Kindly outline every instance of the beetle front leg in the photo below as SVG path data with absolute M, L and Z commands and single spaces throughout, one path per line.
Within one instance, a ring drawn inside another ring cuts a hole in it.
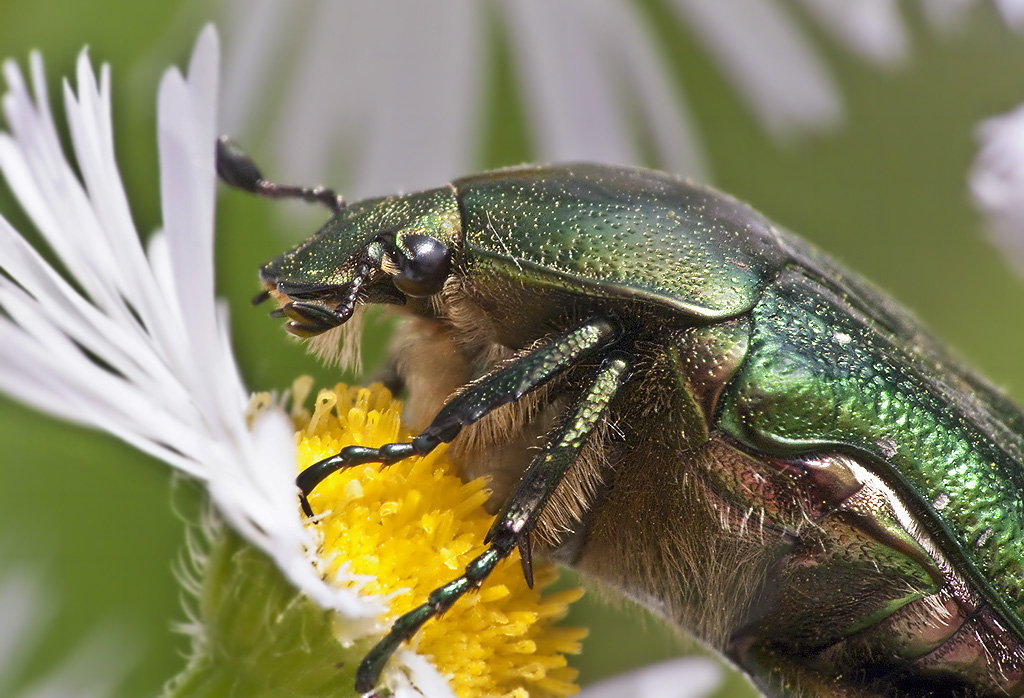
M 479 587 L 496 566 L 516 548 L 520 548 L 523 570 L 528 584 L 532 589 L 533 581 L 529 536 L 536 527 L 546 505 L 583 447 L 607 414 L 610 402 L 625 381 L 631 366 L 630 356 L 616 351 L 604 360 L 595 378 L 552 435 L 543 451 L 533 460 L 486 538 L 489 548 L 466 566 L 464 574 L 432 592 L 425 603 L 396 620 L 387 634 L 366 656 L 357 670 L 355 689 L 360 692 L 369 691 L 376 685 L 384 665 L 401 643 L 411 638 L 430 619 L 443 614 L 466 592 Z
M 445 405 L 432 422 L 421 434 L 408 443 L 391 443 L 375 448 L 360 446 L 347 446 L 335 455 L 322 460 L 303 470 L 296 479 L 303 511 L 312 517 L 308 496 L 319 483 L 338 470 L 368 463 L 392 464 L 407 457 L 428 454 L 441 444 L 452 441 L 464 427 L 474 423 L 498 407 L 518 400 L 528 393 L 540 387 L 584 357 L 592 355 L 614 342 L 618 334 L 614 325 L 606 319 L 596 318 L 587 321 L 507 364 L 496 369 L 470 384 L 458 395 Z

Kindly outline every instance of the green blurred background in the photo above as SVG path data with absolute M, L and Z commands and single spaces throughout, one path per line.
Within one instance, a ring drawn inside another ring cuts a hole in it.
M 980 119 L 1005 112 L 1024 99 L 1024 39 L 1010 33 L 984 3 L 973 10 L 959 30 L 943 37 L 925 29 L 913 5 L 905 7 L 913 38 L 908 62 L 885 71 L 851 56 L 808 24 L 807 29 L 838 80 L 847 108 L 843 127 L 786 147 L 768 139 L 712 61 L 654 0 L 645 4 L 684 86 L 717 186 L 744 199 L 780 223 L 810 239 L 891 292 L 982 373 L 1023 401 L 1024 284 L 986 239 L 983 222 L 968 200 L 966 175 L 976 150 L 973 132 Z M 182 554 L 184 526 L 170 504 L 187 509 L 192 493 L 173 489 L 167 468 L 102 435 L 64 426 L 0 399 L 0 564 L 35 566 L 54 592 L 49 625 L 21 682 L 37 678 L 97 628 L 110 628 L 126 637 L 131 668 L 119 695 L 152 696 L 182 665 L 186 641 L 169 626 L 184 618 L 171 564 Z M 23 62 L 30 48 L 43 50 L 50 79 L 73 74 L 74 58 L 88 44 L 94 61 L 113 64 L 117 151 L 139 229 L 152 230 L 159 222 L 153 121 L 156 84 L 165 65 L 186 60 L 199 27 L 213 17 L 212 5 L 198 3 L 46 0 L 0 0 L 0 54 Z M 218 290 L 230 303 L 237 350 L 246 379 L 254 389 L 283 388 L 299 373 L 311 373 L 323 384 L 337 379 L 284 336 L 279 325 L 247 302 L 257 289 L 256 267 L 306 232 L 308 223 L 290 225 L 273 204 L 230 192 L 220 198 L 218 217 Z M 634 612 L 585 599 L 574 612 L 572 622 L 590 625 L 592 634 L 578 663 L 585 683 L 680 653 L 672 634 Z M 505 46 L 494 31 L 487 109 L 478 165 L 480 169 L 531 160 Z M 24 221 L 6 190 L 0 192 L 0 210 L 21 227 Z M 270 173 L 274 170 L 258 143 L 246 143 Z M 734 684 L 720 695 L 746 695 Z

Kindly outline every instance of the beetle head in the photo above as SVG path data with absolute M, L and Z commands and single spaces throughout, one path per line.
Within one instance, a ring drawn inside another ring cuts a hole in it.
M 273 259 L 261 268 L 260 277 L 265 290 L 256 301 L 272 297 L 280 305 L 271 315 L 288 318 L 287 331 L 299 337 L 315 337 L 347 323 L 360 303 L 405 303 L 407 297 L 428 297 L 440 291 L 451 270 L 453 251 L 461 237 L 460 217 L 454 189 L 442 188 L 411 195 L 365 200 L 343 208 L 315 234 L 294 248 Z

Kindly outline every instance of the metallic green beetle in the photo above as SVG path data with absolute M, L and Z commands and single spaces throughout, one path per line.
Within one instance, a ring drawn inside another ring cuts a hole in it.
M 731 658 L 767 696 L 1024 696 L 1024 413 L 952 359 L 905 312 L 869 285 L 743 204 L 713 190 L 657 172 L 588 164 L 508 169 L 471 176 L 435 190 L 344 205 L 332 192 L 272 185 L 237 150 L 222 147 L 220 172 L 229 183 L 269 196 L 298 196 L 327 203 L 336 213 L 313 237 L 263 266 L 260 277 L 292 333 L 306 338 L 340 327 L 364 303 L 397 303 L 409 318 L 394 343 L 393 376 L 410 391 L 409 418 L 423 432 L 409 443 L 349 448 L 305 471 L 297 480 L 304 497 L 334 470 L 366 462 L 390 463 L 450 441 L 468 476 L 489 475 L 499 515 L 488 537 L 490 548 L 458 577 L 397 623 L 359 668 L 357 689 L 370 690 L 393 649 L 483 580 L 517 546 L 529 581 L 531 549 L 616 587 Z

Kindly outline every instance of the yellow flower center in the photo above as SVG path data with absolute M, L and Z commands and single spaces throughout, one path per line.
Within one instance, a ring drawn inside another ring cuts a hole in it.
M 339 472 L 320 483 L 308 500 L 316 516 L 311 524 L 322 536 L 321 558 L 330 561 L 331 576 L 344 564 L 348 573 L 373 577 L 364 590 L 390 598 L 389 622 L 422 603 L 431 591 L 461 574 L 466 564 L 486 549 L 482 542 L 494 518 L 482 508 L 489 495 L 482 480 L 465 483 L 455 475 L 442 447 L 424 457 L 409 458 L 387 467 L 366 465 Z M 576 671 L 568 666 L 563 653 L 577 653 L 586 630 L 553 625 L 567 613 L 567 605 L 583 594 L 577 589 L 544 595 L 539 591 L 558 577 L 554 565 L 534 562 L 535 588 L 531 590 L 525 583 L 516 552 L 493 572 L 478 593 L 466 594 L 442 617 L 428 622 L 412 642 L 419 653 L 430 656 L 439 673 L 448 676 L 456 696 L 561 697 L 577 693 Z M 333 391 L 321 390 L 311 412 L 295 409 L 300 470 L 353 444 L 371 447 L 410 440 L 411 434 L 400 424 L 401 404 L 381 385 L 365 388 L 337 385 Z M 296 405 L 301 405 L 309 384 L 296 382 Z

